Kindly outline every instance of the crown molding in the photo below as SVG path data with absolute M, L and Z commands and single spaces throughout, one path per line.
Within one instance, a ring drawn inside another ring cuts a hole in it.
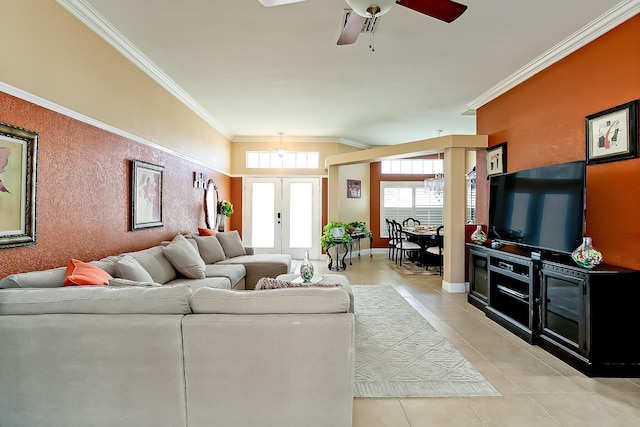
M 283 135 L 282 137 L 273 135 L 256 136 L 248 135 L 236 135 L 231 138 L 231 142 L 244 143 L 257 143 L 272 142 L 276 143 L 281 141 L 287 143 L 337 143 L 363 149 L 368 149 L 372 146 L 343 138 L 324 136 L 297 136 Z
M 509 76 L 481 95 L 466 105 L 475 110 L 491 101 L 545 69 L 586 45 L 634 16 L 640 13 L 640 2 L 636 0 L 625 0 L 620 3 L 567 38 L 530 62 L 522 68 Z
M 23 100 L 76 120 L 144 145 L 158 150 L 209 169 L 221 174 L 229 176 L 229 173 L 217 169 L 199 160 L 180 153 L 171 149 L 140 137 L 75 111 L 63 106 L 0 81 L 0 91 Z
M 92 7 L 83 0 L 57 0 L 57 2 L 97 34 L 160 85 L 225 137 L 231 140 L 231 134 L 201 105 L 167 75 L 152 61 L 118 31 Z

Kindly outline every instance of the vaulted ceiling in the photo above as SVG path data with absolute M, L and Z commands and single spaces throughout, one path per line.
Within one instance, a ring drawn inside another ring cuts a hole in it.
M 274 7 L 264 7 L 256 0 L 57 0 L 231 140 L 263 140 L 281 133 L 307 140 L 332 139 L 363 147 L 397 144 L 449 134 L 475 134 L 475 109 L 639 12 L 640 0 L 547 0 L 525 1 L 501 0 L 458 0 L 469 8 L 459 19 L 449 24 L 397 5 L 380 18 L 373 34 L 361 34 L 354 45 L 336 46 L 346 3 L 342 0 L 310 0 Z

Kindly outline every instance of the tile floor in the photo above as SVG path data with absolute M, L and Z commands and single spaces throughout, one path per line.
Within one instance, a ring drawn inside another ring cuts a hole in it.
M 441 289 L 441 277 L 403 276 L 389 267 L 386 254 L 376 254 L 371 258 L 366 250 L 361 257 L 354 257 L 353 264 L 343 272 L 352 284 L 361 285 L 391 284 L 439 330 L 503 396 L 492 398 L 390 398 L 380 399 L 362 398 L 354 399 L 353 427 L 488 426 L 581 426 L 640 426 L 640 379 L 606 378 L 589 378 L 538 347 L 529 345 L 486 317 L 484 313 L 467 303 L 465 294 L 451 294 Z M 317 274 L 329 273 L 324 262 L 315 262 Z

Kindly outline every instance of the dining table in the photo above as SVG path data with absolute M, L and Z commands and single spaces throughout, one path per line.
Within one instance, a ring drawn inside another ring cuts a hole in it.
M 437 247 L 442 244 L 443 234 L 438 234 L 436 228 L 424 226 L 412 227 L 402 227 L 403 233 L 407 236 L 407 240 L 412 241 L 419 244 L 421 249 L 420 250 L 417 259 L 420 265 L 427 267 L 440 265 L 438 259 L 426 250 L 430 247 Z

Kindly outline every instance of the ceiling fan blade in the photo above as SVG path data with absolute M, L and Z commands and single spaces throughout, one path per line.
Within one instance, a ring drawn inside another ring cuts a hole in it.
M 305 0 L 259 0 L 259 1 L 262 5 L 267 7 L 276 6 L 287 4 L 304 1 Z
M 366 20 L 366 18 L 352 11 L 350 14 L 337 42 L 337 45 L 345 45 L 354 43 L 359 35 Z
M 467 6 L 455 2 L 450 0 L 397 0 L 396 3 L 400 5 L 435 18 L 443 21 L 449 23 L 453 22 L 455 20 L 466 11 Z

